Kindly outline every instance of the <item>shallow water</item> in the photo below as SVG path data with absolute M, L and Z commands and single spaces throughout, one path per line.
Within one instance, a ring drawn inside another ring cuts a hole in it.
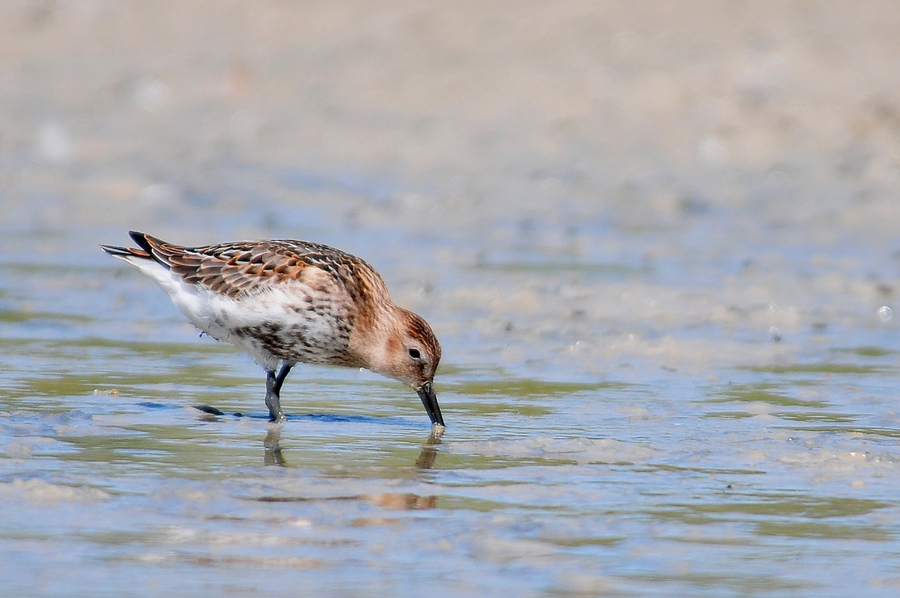
M 490 7 L 422 8 L 337 3 L 304 9 L 272 4 L 261 14 L 244 7 L 220 15 L 198 0 L 181 10 L 163 3 L 17 3 L 0 8 L 7 73 L 0 94 L 10 108 L 0 119 L 0 478 L 0 595 L 7 596 L 402 596 L 426 593 L 453 596 L 895 596 L 900 588 L 900 447 L 897 224 L 900 220 L 896 80 L 883 56 L 896 55 L 896 9 L 823 3 L 820 16 L 788 3 L 753 10 L 688 2 L 663 17 L 647 7 L 566 3 L 516 14 Z M 434 437 L 415 392 L 368 372 L 307 366 L 295 368 L 282 391 L 287 423 L 267 424 L 262 371 L 246 356 L 196 333 L 152 281 L 99 251 L 98 243 L 125 244 L 129 227 L 187 244 L 251 238 L 296 237 L 332 244 L 364 257 L 382 273 L 396 301 L 430 320 L 445 352 L 436 387 L 448 428 Z M 868 75 L 837 102 L 824 91 L 859 70 Z M 202 24 L 215 12 L 215 27 L 244 41 L 224 44 Z M 155 36 L 137 25 L 148 17 L 167 35 Z M 504 93 L 479 93 L 493 80 Z M 775 29 L 770 10 L 784 10 Z

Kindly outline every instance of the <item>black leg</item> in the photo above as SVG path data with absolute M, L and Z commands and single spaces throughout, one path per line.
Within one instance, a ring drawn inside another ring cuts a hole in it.
M 285 362 L 276 376 L 274 370 L 267 370 L 266 391 L 266 396 L 265 401 L 270 413 L 270 421 L 275 422 L 282 422 L 286 420 L 280 405 L 280 390 L 287 376 L 291 369 L 292 365 Z
M 291 370 L 294 364 L 283 363 L 283 364 L 276 378 L 275 383 L 275 392 L 280 398 L 280 392 L 283 384 L 287 376 Z
M 265 403 L 269 410 L 270 416 L 270 421 L 275 422 L 283 422 L 285 418 L 280 405 L 280 398 L 278 392 L 275 391 L 276 383 L 276 376 L 274 371 L 267 371 Z

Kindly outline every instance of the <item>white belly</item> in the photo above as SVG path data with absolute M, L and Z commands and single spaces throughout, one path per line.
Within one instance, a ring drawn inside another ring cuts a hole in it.
M 348 363 L 346 354 L 352 324 L 343 298 L 317 291 L 298 281 L 287 285 L 283 284 L 246 297 L 235 299 L 184 282 L 158 263 L 142 260 L 132 263 L 159 283 L 174 303 L 196 327 L 218 340 L 235 345 L 252 356 L 257 363 L 269 370 L 276 369 L 280 361 L 332 364 Z

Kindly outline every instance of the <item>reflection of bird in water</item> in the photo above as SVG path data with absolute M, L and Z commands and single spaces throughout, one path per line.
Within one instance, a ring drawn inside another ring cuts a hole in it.
M 266 437 L 264 441 L 264 461 L 265 465 L 275 465 L 284 466 L 287 464 L 284 458 L 280 444 L 280 438 L 281 426 L 273 426 L 268 429 Z M 415 463 L 416 468 L 424 470 L 433 468 L 438 453 L 437 446 L 441 444 L 442 428 L 433 428 Z
M 361 367 L 403 382 L 416 390 L 433 424 L 445 425 L 433 387 L 433 378 L 441 357 L 441 346 L 427 322 L 416 314 L 393 304 L 382 278 L 364 260 L 322 244 L 288 240 L 228 243 L 201 247 L 181 247 L 139 232 L 129 233 L 140 248 L 101 246 L 106 252 L 134 266 L 155 280 L 195 326 L 218 340 L 228 342 L 250 354 L 266 370 L 266 402 L 272 422 L 285 420 L 280 403 L 280 390 L 291 368 L 298 363 L 307 363 Z
M 426 443 L 423 447 L 415 464 L 418 469 L 431 469 L 434 465 L 438 453 L 437 446 L 441 444 L 442 429 L 438 428 L 433 428 Z
M 281 426 L 270 426 L 264 441 L 264 461 L 265 465 L 275 465 L 282 466 L 286 465 L 280 445 L 280 430 Z

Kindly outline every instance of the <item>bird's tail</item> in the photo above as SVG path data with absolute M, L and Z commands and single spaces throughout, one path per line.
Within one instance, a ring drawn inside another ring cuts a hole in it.
M 156 261 L 150 252 L 144 234 L 133 231 L 130 231 L 130 235 L 142 248 L 135 248 L 101 244 L 100 246 L 106 253 L 129 263 L 133 263 L 137 260 L 149 260 Z
M 99 246 L 108 254 L 121 259 L 137 258 L 140 259 L 151 259 L 149 255 L 145 252 L 137 249 L 118 246 L 104 245 Z

